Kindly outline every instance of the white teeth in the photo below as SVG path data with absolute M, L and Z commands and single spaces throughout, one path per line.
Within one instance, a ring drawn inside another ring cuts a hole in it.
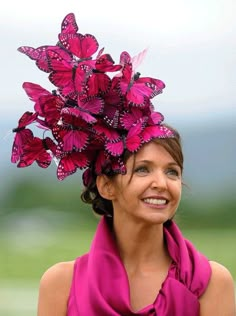
M 144 203 L 145 202 L 149 204 L 162 205 L 166 204 L 167 201 L 165 199 L 161 199 L 147 198 L 148 199 L 144 199 Z

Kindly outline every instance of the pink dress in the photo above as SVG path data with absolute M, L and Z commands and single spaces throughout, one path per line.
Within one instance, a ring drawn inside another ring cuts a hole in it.
M 148 316 L 195 316 L 199 315 L 199 298 L 204 292 L 208 284 L 211 274 L 211 270 L 208 260 L 200 253 L 196 250 L 190 242 L 183 237 L 175 222 L 171 221 L 164 228 L 165 238 L 169 253 L 172 259 L 172 263 L 169 269 L 168 274 L 153 304 L 149 305 L 137 312 L 133 312 L 130 306 L 128 278 L 124 267 L 119 255 L 108 224 L 106 219 L 103 217 L 99 224 L 89 253 L 77 258 L 75 262 L 73 278 L 68 303 L 68 309 L 67 316 L 116 316 L 120 315 L 125 316 L 131 315 Z

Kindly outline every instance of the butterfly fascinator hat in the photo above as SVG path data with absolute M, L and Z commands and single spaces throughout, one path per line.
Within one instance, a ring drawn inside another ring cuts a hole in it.
M 93 35 L 80 33 L 73 13 L 69 13 L 62 21 L 61 30 L 55 45 L 47 45 L 36 48 L 25 46 L 19 47 L 17 50 L 31 58 L 40 70 L 48 74 L 48 79 L 56 88 L 50 92 L 36 83 L 24 82 L 23 88 L 30 99 L 34 104 L 34 111 L 26 111 L 19 120 L 17 127 L 13 129 L 14 134 L 14 141 L 12 149 L 11 162 L 17 163 L 17 167 L 26 167 L 35 162 L 42 168 L 47 168 L 53 159 L 57 165 L 57 176 L 60 181 L 80 169 L 84 169 L 83 180 L 86 186 L 91 170 L 98 175 L 102 173 L 108 174 L 125 173 L 126 169 L 123 159 L 126 151 L 134 153 L 144 144 L 155 138 L 161 138 L 174 137 L 174 132 L 163 124 L 164 116 L 160 113 L 155 111 L 151 100 L 163 90 L 165 85 L 161 80 L 142 76 L 134 71 L 134 65 L 138 58 L 142 57 L 143 52 L 133 58 L 125 51 L 121 52 L 119 61 L 116 65 L 110 54 L 104 52 L 104 48 L 100 49 L 97 40 Z M 40 130 L 41 137 L 35 136 L 33 131 Z

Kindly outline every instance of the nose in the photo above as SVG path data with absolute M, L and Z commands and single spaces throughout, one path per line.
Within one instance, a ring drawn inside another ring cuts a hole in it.
M 167 180 L 165 174 L 164 174 L 161 172 L 156 172 L 152 180 L 151 187 L 153 189 L 155 189 L 161 192 L 162 191 L 166 190 L 167 188 Z

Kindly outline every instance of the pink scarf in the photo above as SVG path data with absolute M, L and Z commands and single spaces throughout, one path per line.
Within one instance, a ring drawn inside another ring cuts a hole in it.
M 195 316 L 199 315 L 199 303 L 198 298 L 202 295 L 206 288 L 210 279 L 211 271 L 208 260 L 194 248 L 192 244 L 187 240 L 185 240 L 177 226 L 174 222 L 170 221 L 164 228 L 164 233 L 169 253 L 173 261 L 161 289 L 157 295 L 156 300 L 150 305 L 137 312 L 133 312 L 130 306 L 129 293 L 129 285 L 126 271 L 120 258 L 108 224 L 106 219 L 102 218 L 100 222 L 89 253 L 77 258 L 75 263 L 74 272 L 68 304 L 68 311 L 67 316 L 116 316 L 120 315 L 125 316 L 132 315 L 149 316 L 153 315 L 164 316 Z

